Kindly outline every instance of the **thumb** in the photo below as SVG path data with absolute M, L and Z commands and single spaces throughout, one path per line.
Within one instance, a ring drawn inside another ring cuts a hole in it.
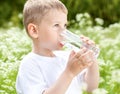
M 73 50 L 72 50 L 69 56 L 69 58 L 73 57 L 75 55 L 75 51 Z

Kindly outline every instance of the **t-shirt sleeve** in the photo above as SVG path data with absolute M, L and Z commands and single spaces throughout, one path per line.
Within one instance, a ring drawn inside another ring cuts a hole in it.
M 46 83 L 44 79 L 43 75 L 40 69 L 37 65 L 32 63 L 33 62 L 29 62 L 25 64 L 22 64 L 19 70 L 18 76 L 17 78 L 16 87 L 18 94 L 42 94 L 46 88 L 47 88 Z

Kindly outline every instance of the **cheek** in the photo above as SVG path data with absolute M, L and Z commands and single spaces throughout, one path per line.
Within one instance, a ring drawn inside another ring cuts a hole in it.
M 52 31 L 51 31 L 48 36 L 48 40 L 55 42 L 53 41 L 57 41 L 58 36 L 56 32 Z
M 43 41 L 50 42 L 56 42 L 58 37 L 57 33 L 53 31 L 45 31 L 47 32 L 43 32 L 45 33 L 41 36 Z

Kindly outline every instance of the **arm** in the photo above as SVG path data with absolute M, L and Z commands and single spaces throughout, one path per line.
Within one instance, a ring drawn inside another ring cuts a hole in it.
M 85 58 L 87 59 L 85 60 L 90 59 L 92 62 L 90 66 L 88 66 L 85 76 L 85 81 L 87 84 L 87 90 L 88 92 L 92 92 L 94 89 L 98 88 L 99 80 L 99 69 L 97 59 L 93 56 L 95 55 L 91 55 L 93 54 L 92 52 L 90 56 L 89 54 L 89 58 Z M 94 41 L 91 40 L 87 37 L 83 36 L 81 37 L 83 40 L 83 42 L 87 43 L 89 45 L 95 45 Z
M 73 77 L 66 69 L 61 75 L 54 85 L 45 91 L 44 94 L 55 94 L 53 93 L 60 94 L 65 94 L 65 93 L 71 82 L 73 78 Z
M 96 62 L 94 62 L 87 70 L 85 77 L 85 80 L 88 86 L 87 89 L 88 92 L 93 92 L 91 91 L 95 89 L 98 88 L 99 78 L 99 72 L 98 63 Z
M 80 73 L 83 69 L 88 68 L 88 71 L 86 72 L 85 79 L 88 85 L 88 90 L 90 93 L 93 89 L 97 88 L 98 84 L 98 80 L 99 76 L 98 73 L 99 75 L 98 66 L 96 62 L 95 63 L 94 52 L 86 49 L 87 48 L 82 48 L 78 53 L 74 53 L 72 52 L 69 58 L 67 66 L 65 70 L 61 75 L 57 81 L 56 80 L 55 84 L 46 90 L 45 90 L 44 94 L 55 94 L 53 93 L 60 94 L 65 94 L 65 93 L 69 86 L 73 78 Z M 90 58 L 92 59 L 88 59 L 89 58 Z M 92 63 L 91 61 L 92 60 Z
M 46 90 L 45 91 L 43 94 L 55 94 L 53 93 L 60 94 L 65 94 L 65 93 L 69 86 L 73 78 L 77 75 L 84 69 L 88 67 L 88 63 L 84 64 L 83 65 L 79 59 L 80 53 L 83 53 L 87 50 L 84 48 L 82 49 L 77 53 L 73 52 L 72 51 L 69 58 L 68 63 L 65 70 L 58 79 L 53 86 L 52 86 Z

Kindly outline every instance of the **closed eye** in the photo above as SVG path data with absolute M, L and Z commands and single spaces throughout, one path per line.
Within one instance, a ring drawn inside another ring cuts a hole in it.
M 64 26 L 66 29 L 68 25 L 66 24 Z
M 59 24 L 55 24 L 54 26 L 59 27 Z

